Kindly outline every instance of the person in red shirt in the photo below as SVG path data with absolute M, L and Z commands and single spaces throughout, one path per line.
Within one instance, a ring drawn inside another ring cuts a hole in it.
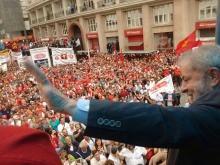
M 127 92 L 126 87 L 122 88 L 124 89 L 121 89 L 120 95 L 122 95 L 120 96 L 125 98 L 127 95 L 128 97 L 128 90 Z

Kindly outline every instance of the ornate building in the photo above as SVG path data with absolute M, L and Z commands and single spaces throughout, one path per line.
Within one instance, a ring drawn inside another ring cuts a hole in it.
M 201 40 L 204 44 L 210 44 L 214 43 L 217 11 L 217 0 L 27 0 L 29 5 L 27 7 L 32 28 L 37 41 L 45 41 L 49 40 L 74 37 L 79 38 L 82 44 L 82 49 L 87 49 L 87 44 L 93 50 L 98 49 L 101 51 L 106 52 L 108 43 L 119 41 L 121 51 L 138 50 L 170 49 L 175 48 L 179 41 L 188 36 L 192 31 L 196 30 L 197 34 L 197 38 Z

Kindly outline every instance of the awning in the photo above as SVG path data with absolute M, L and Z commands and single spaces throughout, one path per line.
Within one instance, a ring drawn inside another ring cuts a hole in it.
M 150 50 L 146 51 L 128 51 L 122 52 L 125 54 L 147 54 L 159 51 L 157 50 Z
M 143 42 L 128 42 L 130 43 L 125 43 L 125 46 L 139 46 L 143 44 Z

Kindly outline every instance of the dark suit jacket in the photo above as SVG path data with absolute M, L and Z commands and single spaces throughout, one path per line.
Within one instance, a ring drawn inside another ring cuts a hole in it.
M 175 106 L 177 98 L 175 94 L 173 92 L 172 94 L 172 98 L 173 102 L 172 100 L 173 106 Z M 167 105 L 168 93 L 165 93 L 163 97 L 165 104 L 166 107 Z
M 114 140 L 122 142 L 146 147 L 165 148 L 173 148 L 169 151 L 167 164 L 182 164 L 186 165 L 191 164 L 220 164 L 220 90 L 218 89 L 202 96 L 193 103 L 188 109 L 180 107 L 164 107 L 142 103 L 129 103 L 115 102 L 91 100 L 87 124 L 87 128 L 85 134 L 92 137 L 98 137 L 104 139 Z

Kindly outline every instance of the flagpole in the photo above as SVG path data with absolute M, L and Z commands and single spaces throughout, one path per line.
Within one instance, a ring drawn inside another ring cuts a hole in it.
M 220 45 L 220 0 L 218 0 L 217 8 L 217 12 L 216 25 L 215 39 L 215 43 L 219 45 Z

